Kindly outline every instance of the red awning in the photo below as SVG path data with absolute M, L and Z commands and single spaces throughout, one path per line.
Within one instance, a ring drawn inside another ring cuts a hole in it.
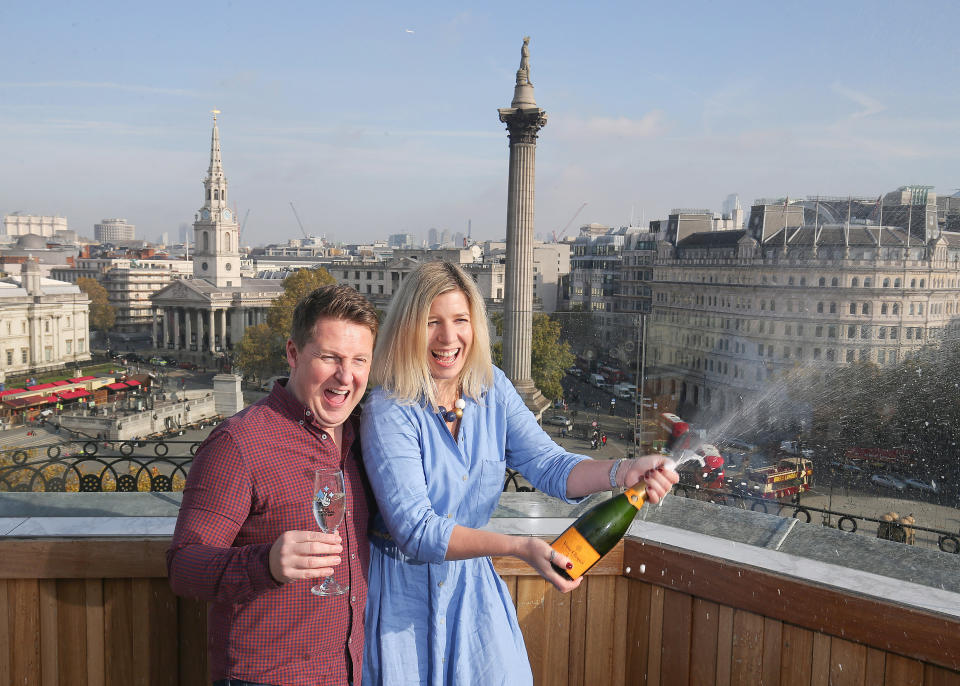
M 45 383 L 43 384 L 35 385 L 27 387 L 27 390 L 43 390 L 49 388 L 51 388 L 55 385 L 52 383 Z
M 129 386 L 122 382 L 115 382 L 117 383 L 108 384 L 106 387 L 111 390 L 116 391 L 125 390 L 129 390 Z
M 142 385 L 141 382 L 134 379 L 130 379 L 125 382 L 128 386 L 133 387 L 137 386 Z
M 13 394 L 22 393 L 26 392 L 27 389 L 21 388 L 17 388 L 15 389 L 11 389 L 0 391 L 0 397 Z
M 70 400 L 75 399 L 81 397 L 91 395 L 88 391 L 84 389 L 75 389 L 77 390 L 66 391 L 59 393 L 60 399 L 65 400 Z
M 70 379 L 68 380 L 73 383 L 85 381 L 90 380 L 97 378 L 96 376 L 81 376 L 83 377 L 79 377 Z
M 70 382 L 66 380 L 58 380 L 60 381 L 55 381 L 51 383 L 55 386 L 71 385 L 70 384 Z

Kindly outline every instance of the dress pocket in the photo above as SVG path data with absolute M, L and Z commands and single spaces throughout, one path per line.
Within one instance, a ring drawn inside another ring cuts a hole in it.
M 497 459 L 486 459 L 481 461 L 479 482 L 476 486 L 475 501 L 475 511 L 480 519 L 485 520 L 491 516 L 499 501 L 500 493 L 502 492 L 506 468 L 506 461 Z

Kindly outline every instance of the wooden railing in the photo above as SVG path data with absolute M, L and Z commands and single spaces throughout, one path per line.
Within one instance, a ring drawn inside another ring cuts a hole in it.
M 656 685 L 703 686 L 777 684 L 785 686 L 845 685 L 872 686 L 960 686 L 960 619 L 834 589 L 656 543 L 627 539 L 595 567 L 578 590 L 566 595 L 558 593 L 525 565 L 508 557 L 494 560 L 514 598 L 537 686 Z M 63 686 L 67 684 L 209 684 L 206 667 L 205 610 L 202 603 L 175 597 L 167 586 L 164 555 L 169 539 L 0 539 L 0 684 Z

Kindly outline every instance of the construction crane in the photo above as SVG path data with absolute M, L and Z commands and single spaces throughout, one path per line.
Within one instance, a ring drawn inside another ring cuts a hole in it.
M 310 237 L 305 230 L 303 225 L 295 208 L 291 200 L 290 204 L 298 224 L 305 238 L 310 238 Z
M 581 212 L 588 204 L 588 202 L 583 202 L 579 208 L 575 212 L 570 219 L 558 234 L 556 231 L 551 232 L 552 239 L 554 243 L 560 242 L 564 237 L 571 224 Z

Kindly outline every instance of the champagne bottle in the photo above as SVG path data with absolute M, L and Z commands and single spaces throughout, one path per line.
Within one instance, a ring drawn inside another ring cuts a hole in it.
M 574 580 L 580 577 L 616 545 L 622 539 L 637 513 L 646 501 L 646 484 L 642 481 L 624 492 L 593 507 L 581 516 L 556 539 L 550 544 L 553 549 L 569 558 L 574 567 L 570 570 L 562 569 L 554 564 L 553 569 L 564 578 Z

